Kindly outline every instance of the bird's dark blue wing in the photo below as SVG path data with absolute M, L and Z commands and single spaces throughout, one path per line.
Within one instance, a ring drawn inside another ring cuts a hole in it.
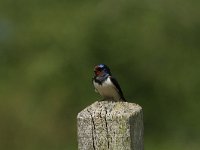
M 119 84 L 116 79 L 111 76 L 110 75 L 110 79 L 113 84 L 114 84 L 117 89 L 120 96 L 123 101 L 126 101 L 124 97 L 121 89 Z

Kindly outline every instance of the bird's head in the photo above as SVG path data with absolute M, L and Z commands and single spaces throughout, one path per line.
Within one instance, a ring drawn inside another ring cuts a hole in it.
M 109 74 L 107 75 L 111 75 L 111 74 L 110 70 L 107 65 L 103 64 L 98 64 L 100 65 L 95 66 L 94 70 L 95 76 L 103 76 Z

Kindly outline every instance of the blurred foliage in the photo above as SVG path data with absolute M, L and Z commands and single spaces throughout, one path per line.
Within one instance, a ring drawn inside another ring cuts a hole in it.
M 197 150 L 200 146 L 200 113 L 199 109 L 200 103 L 200 58 L 200 13 L 199 9 L 200 1 L 194 0 L 171 0 L 167 1 L 155 0 L 150 1 L 146 0 L 139 1 L 133 0 L 108 0 L 96 1 L 88 0 L 84 1 L 60 0 L 55 1 L 51 0 L 0 0 L 0 95 L 0 150 L 77 150 L 76 123 L 76 115 L 84 108 L 100 98 L 94 91 L 91 81 L 94 64 L 104 63 L 110 66 L 114 76 L 118 79 L 128 101 L 140 104 L 144 110 L 145 140 L 145 149 L 152 150 Z

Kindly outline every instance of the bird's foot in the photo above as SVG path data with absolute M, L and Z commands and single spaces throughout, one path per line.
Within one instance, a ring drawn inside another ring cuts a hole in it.
M 113 98 L 104 98 L 100 100 L 97 101 L 117 101 Z

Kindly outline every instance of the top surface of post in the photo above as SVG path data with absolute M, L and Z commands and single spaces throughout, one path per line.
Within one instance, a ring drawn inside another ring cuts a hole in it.
M 123 102 L 103 101 L 98 101 L 96 102 L 95 102 L 80 112 L 78 114 L 77 118 L 84 118 L 88 116 L 88 114 L 90 118 L 91 113 L 92 111 L 92 117 L 99 116 L 99 113 L 104 116 L 104 115 L 108 114 L 112 116 L 128 116 L 126 117 L 133 115 L 138 112 L 142 110 L 142 107 L 137 104 L 133 103 Z

